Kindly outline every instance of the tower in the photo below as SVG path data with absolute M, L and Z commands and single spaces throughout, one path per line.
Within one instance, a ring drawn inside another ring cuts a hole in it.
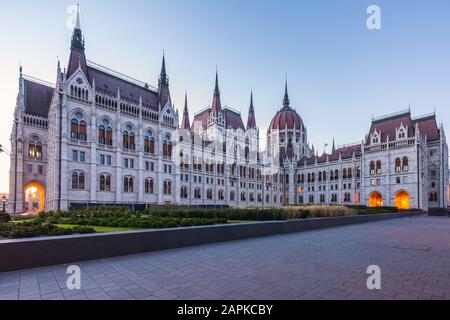
M 163 53 L 161 72 L 159 77 L 158 84 L 158 96 L 160 112 L 169 102 L 171 105 L 171 99 L 169 87 L 169 78 L 166 70 L 166 66 L 165 53 Z
M 182 129 L 190 131 L 191 129 L 189 116 L 188 105 L 188 101 L 187 92 L 185 95 L 185 102 L 183 114 L 181 127 Z

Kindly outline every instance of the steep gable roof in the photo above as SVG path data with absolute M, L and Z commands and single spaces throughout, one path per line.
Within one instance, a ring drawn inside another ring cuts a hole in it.
M 223 114 L 225 118 L 225 123 L 227 128 L 231 127 L 231 128 L 236 130 L 238 129 L 245 130 L 244 122 L 243 121 L 240 113 L 231 109 L 227 107 L 226 106 L 224 110 L 223 108 Z
M 53 95 L 55 88 L 29 79 L 24 79 L 24 88 L 25 94 L 24 98 L 25 102 L 25 113 L 28 114 L 37 116 L 47 118 L 49 111 Z
M 121 99 L 131 102 L 135 104 L 139 104 L 139 101 L 142 96 L 142 102 L 144 107 L 157 111 L 159 110 L 158 99 L 158 93 L 155 91 L 128 80 L 119 77 L 89 65 L 88 68 L 89 80 L 92 85 L 95 79 L 96 90 L 111 96 L 116 96 L 118 88 L 120 91 Z
M 411 115 L 409 111 L 402 112 L 373 120 L 369 133 L 368 139 L 365 144 L 370 144 L 370 137 L 376 132 L 381 133 L 380 142 L 385 142 L 389 136 L 389 140 L 392 141 L 396 140 L 397 132 L 396 130 L 402 125 L 407 129 L 408 133 L 408 137 L 414 137 L 415 133 L 414 126 L 412 122 Z
M 431 116 L 420 117 L 413 120 L 414 124 L 418 124 L 420 134 L 423 136 L 426 136 L 428 141 L 436 141 L 440 139 L 440 134 L 435 115 L 429 115 Z

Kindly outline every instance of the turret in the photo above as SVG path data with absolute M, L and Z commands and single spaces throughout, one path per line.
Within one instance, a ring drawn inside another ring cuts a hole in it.
M 86 77 L 88 78 L 87 63 L 85 52 L 85 42 L 84 38 L 82 34 L 80 18 L 80 7 L 78 4 L 76 20 L 76 23 L 72 37 L 71 44 L 71 51 L 67 73 L 67 79 L 71 76 L 80 68 Z
M 161 111 L 169 102 L 171 105 L 171 99 L 169 87 L 169 78 L 166 71 L 166 67 L 165 54 L 163 54 L 162 65 L 158 83 L 158 96 L 160 108 Z

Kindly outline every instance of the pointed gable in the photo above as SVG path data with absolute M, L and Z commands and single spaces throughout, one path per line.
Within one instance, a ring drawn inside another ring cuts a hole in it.
M 383 117 L 379 118 L 373 120 L 369 133 L 368 139 L 366 142 L 367 146 L 371 144 L 371 138 L 376 132 L 381 134 L 380 138 L 380 142 L 385 142 L 389 136 L 389 140 L 392 141 L 396 140 L 397 135 L 397 131 L 402 125 L 408 132 L 408 137 L 414 137 L 414 126 L 412 122 L 410 110 Z

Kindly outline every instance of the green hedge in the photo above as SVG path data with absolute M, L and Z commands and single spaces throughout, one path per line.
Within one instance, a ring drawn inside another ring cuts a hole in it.
M 42 219 L 46 219 L 50 217 L 59 218 L 71 218 L 75 217 L 84 218 L 109 218 L 128 217 L 132 216 L 132 212 L 130 208 L 126 207 L 103 207 L 101 208 L 93 208 L 85 209 L 70 211 L 51 211 L 47 213 L 40 213 L 39 215 Z
M 60 228 L 52 224 L 44 223 L 37 220 L 35 221 L 24 222 L 16 223 L 0 223 L 0 237 L 13 239 L 16 238 L 28 238 L 46 236 L 58 236 L 76 234 L 80 234 L 95 233 L 95 230 L 93 228 L 81 226 L 75 226 L 72 228 Z
M 254 208 L 243 209 L 239 208 L 216 209 L 210 208 L 198 208 L 176 207 L 153 207 L 145 210 L 143 214 L 159 217 L 182 218 L 192 218 L 215 219 L 237 220 L 250 221 L 261 221 L 282 220 L 286 220 L 283 209 L 269 208 L 268 209 Z
M 147 216 L 136 215 L 131 217 L 101 218 L 60 218 L 50 217 L 47 221 L 52 224 L 62 224 L 86 226 L 93 226 L 117 228 L 135 228 L 152 229 L 171 228 L 191 226 L 198 226 L 220 224 L 226 224 L 228 220 L 222 219 L 185 218 L 166 218 Z
M 11 221 L 11 216 L 9 214 L 1 212 L 0 215 L 0 223 L 6 223 L 10 221 Z
M 385 206 L 381 207 L 376 207 L 358 206 L 347 206 L 357 211 L 359 215 L 372 214 L 390 213 L 394 213 L 398 212 L 398 208 L 396 207 L 389 207 Z

